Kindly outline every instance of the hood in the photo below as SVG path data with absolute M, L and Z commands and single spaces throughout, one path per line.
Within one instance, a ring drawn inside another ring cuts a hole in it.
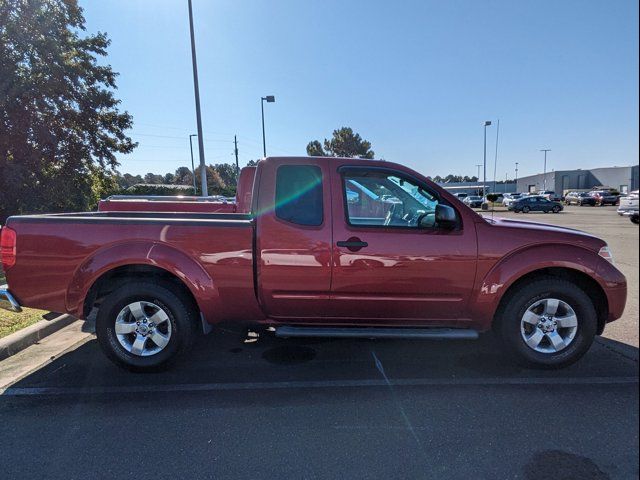
M 540 223 L 530 221 L 516 220 L 498 217 L 492 218 L 482 217 L 486 222 L 498 228 L 513 229 L 514 233 L 517 232 L 525 234 L 534 242 L 554 242 L 570 243 L 579 246 L 585 247 L 597 252 L 601 248 L 606 245 L 605 241 L 588 233 L 575 229 Z

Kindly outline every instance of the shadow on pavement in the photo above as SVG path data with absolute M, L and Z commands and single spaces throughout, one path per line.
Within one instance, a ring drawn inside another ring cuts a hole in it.
M 482 384 L 484 380 L 492 384 L 516 382 L 521 384 L 534 383 L 547 379 L 562 383 L 564 378 L 569 382 L 589 384 L 589 378 L 601 383 L 618 379 L 628 380 L 638 376 L 638 349 L 609 339 L 599 338 L 584 358 L 572 366 L 561 370 L 547 371 L 522 368 L 501 354 L 499 345 L 493 335 L 484 335 L 477 341 L 376 340 L 356 339 L 282 339 L 265 332 L 253 337 L 247 336 L 245 331 L 218 329 L 197 340 L 192 351 L 167 371 L 148 374 L 131 373 L 115 366 L 104 357 L 94 339 L 60 357 L 13 385 L 11 389 L 32 388 L 95 388 L 135 386 L 142 390 L 160 385 L 196 385 L 215 384 L 246 385 L 257 384 L 264 389 L 268 383 L 297 382 L 326 382 L 328 386 L 348 386 L 351 380 L 356 386 L 388 379 L 392 382 L 421 385 L 431 382 Z

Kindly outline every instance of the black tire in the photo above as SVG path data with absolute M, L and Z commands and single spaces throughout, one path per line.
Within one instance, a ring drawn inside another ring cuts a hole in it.
M 495 329 L 499 336 L 506 352 L 518 363 L 527 367 L 551 369 L 565 367 L 574 363 L 582 357 L 591 347 L 597 331 L 597 316 L 595 308 L 589 296 L 581 289 L 571 282 L 553 277 L 542 277 L 528 284 L 522 286 L 509 295 L 496 317 Z M 560 351 L 553 353 L 540 353 L 527 345 L 521 335 L 521 321 L 527 309 L 536 302 L 546 298 L 556 298 L 565 302 L 571 306 L 575 312 L 578 319 L 578 326 L 575 336 L 569 345 Z
M 181 295 L 174 285 L 163 283 L 152 283 L 148 281 L 133 281 L 111 292 L 104 300 L 100 306 L 96 320 L 96 331 L 98 342 L 103 351 L 109 359 L 119 366 L 132 371 L 141 372 L 157 371 L 167 368 L 182 354 L 189 349 L 196 335 L 197 319 L 197 312 L 192 303 L 185 295 Z M 171 333 L 169 340 L 165 347 L 157 353 L 149 356 L 140 356 L 127 351 L 120 343 L 115 333 L 115 323 L 118 315 L 127 305 L 138 301 L 150 302 L 161 308 L 169 318 Z
M 640 217 L 636 216 L 631 216 L 630 219 L 631 222 L 637 225 L 640 224 Z
M 525 206 L 521 209 L 522 213 L 528 214 L 531 211 L 530 208 L 531 207 Z
M 556 206 L 554 206 L 552 210 L 552 211 L 554 214 L 558 214 L 561 210 L 560 207 Z

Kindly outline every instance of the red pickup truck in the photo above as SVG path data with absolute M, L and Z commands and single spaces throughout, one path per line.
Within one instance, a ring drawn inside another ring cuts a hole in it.
M 110 211 L 9 217 L 1 234 L 1 257 L 9 287 L 0 289 L 0 305 L 18 311 L 21 305 L 67 313 L 86 319 L 95 309 L 98 342 L 108 357 L 121 366 L 140 371 L 164 367 L 186 350 L 197 333 L 223 321 L 261 324 L 282 337 L 307 336 L 472 339 L 491 328 L 500 336 L 507 351 L 523 363 L 547 367 L 568 365 L 582 356 L 606 324 L 622 316 L 627 295 L 626 280 L 617 268 L 604 241 L 579 231 L 522 221 L 483 218 L 430 180 L 404 166 L 388 162 L 355 159 L 302 157 L 262 159 L 254 171 L 248 211 L 236 213 Z

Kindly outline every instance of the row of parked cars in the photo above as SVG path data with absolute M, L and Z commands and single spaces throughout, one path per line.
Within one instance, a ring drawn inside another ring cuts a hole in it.
M 565 196 L 564 201 L 565 205 L 574 205 L 583 206 L 587 205 L 592 206 L 603 206 L 610 205 L 615 206 L 619 203 L 621 196 L 615 192 L 604 190 L 596 190 L 588 192 L 570 192 Z
M 635 224 L 639 224 L 639 209 L 638 204 L 639 194 L 637 190 L 627 195 L 608 190 L 595 190 L 587 192 L 574 191 L 567 193 L 565 197 L 561 198 L 552 191 L 544 191 L 536 193 L 502 193 L 496 201 L 516 213 L 527 213 L 537 211 L 557 213 L 563 210 L 563 205 L 592 206 L 618 205 L 617 213 L 621 216 L 627 216 Z M 468 206 L 472 208 L 481 208 L 485 201 L 484 197 L 460 193 L 455 195 Z

